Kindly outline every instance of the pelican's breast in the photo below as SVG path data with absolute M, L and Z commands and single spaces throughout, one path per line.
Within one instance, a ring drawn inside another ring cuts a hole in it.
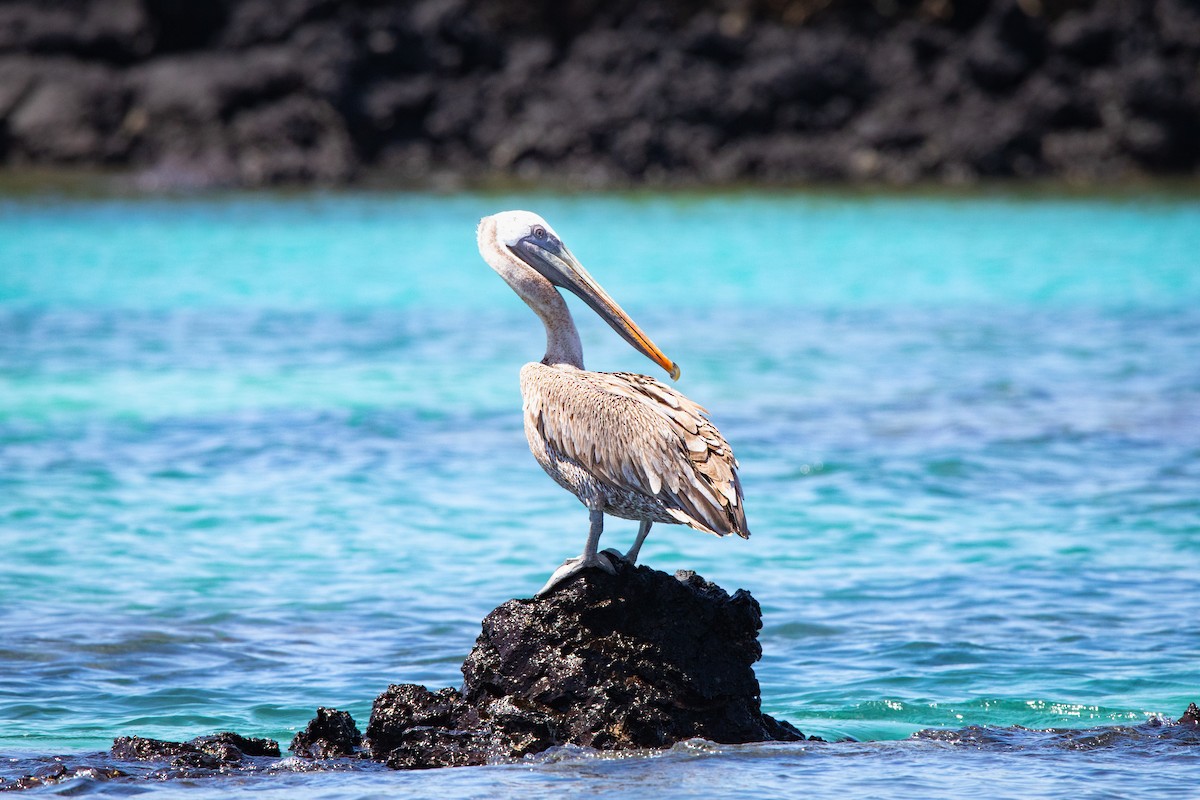
M 521 370 L 525 431 L 532 452 L 545 471 L 587 505 L 624 518 L 680 523 L 715 534 L 748 536 L 736 463 L 728 444 L 708 420 L 702 408 L 668 386 L 647 376 L 625 373 L 599 373 L 532 362 Z

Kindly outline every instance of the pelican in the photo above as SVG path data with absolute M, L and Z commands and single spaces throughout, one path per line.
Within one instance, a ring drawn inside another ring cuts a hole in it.
M 634 564 L 653 522 L 681 524 L 719 536 L 749 537 L 735 458 L 729 445 L 708 418 L 706 410 L 664 383 L 641 374 L 586 371 L 577 328 L 558 287 L 576 294 L 627 342 L 677 380 L 681 372 L 585 270 L 543 218 L 529 211 L 507 211 L 483 218 L 476 232 L 481 256 L 543 321 L 548 345 L 542 361 L 526 364 L 520 372 L 525 434 L 534 457 L 551 478 L 578 497 L 590 513 L 590 530 L 582 555 L 564 561 L 537 595 L 543 596 L 571 576 L 591 567 L 616 573 L 608 554 Z M 613 550 L 597 553 L 605 514 L 641 522 L 634 545 L 623 556 Z

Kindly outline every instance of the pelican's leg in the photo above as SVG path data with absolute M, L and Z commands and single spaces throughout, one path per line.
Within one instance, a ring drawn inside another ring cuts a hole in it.
M 578 557 L 567 559 L 552 575 L 536 596 L 542 597 L 548 594 L 555 586 L 585 569 L 593 567 L 599 568 L 613 575 L 616 571 L 612 563 L 597 552 L 598 543 L 603 530 L 603 510 L 593 508 L 590 512 L 590 530 L 583 554 Z
M 622 554 L 614 548 L 607 548 L 604 553 L 623 560 L 632 565 L 636 564 L 636 560 L 641 547 L 649 532 L 652 522 L 648 520 L 642 520 L 639 529 L 635 542 L 631 548 L 624 554 Z
M 631 564 L 635 564 L 641 547 L 649 533 L 652 523 L 650 520 L 642 520 L 639 529 L 636 539 L 633 545 L 624 556 L 624 560 Z

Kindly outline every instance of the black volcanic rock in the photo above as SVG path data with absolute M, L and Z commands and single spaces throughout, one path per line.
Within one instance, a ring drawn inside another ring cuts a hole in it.
M 246 738 L 234 733 L 222 733 L 185 742 L 171 742 L 135 737 L 117 738 L 110 753 L 67 756 L 39 756 L 9 760 L 25 771 L 0 776 L 0 791 L 34 788 L 84 778 L 90 781 L 150 782 L 155 783 L 210 778 L 218 774 L 235 775 L 270 774 L 276 770 L 293 771 L 275 760 L 279 749 L 272 740 Z M 394 769 L 470 765 L 510 759 L 511 755 L 505 748 L 510 733 L 488 725 L 462 702 L 460 692 L 448 689 L 434 694 L 420 686 L 393 686 L 375 703 L 382 728 L 390 728 L 395 749 L 385 754 L 386 764 Z M 920 730 L 911 737 L 913 741 L 932 741 L 967 750 L 1020 751 L 1043 750 L 1085 754 L 1100 750 L 1118 751 L 1125 758 L 1143 753 L 1161 753 L 1164 747 L 1194 748 L 1200 745 L 1200 709 L 1193 702 L 1176 723 L 1156 716 L 1139 725 L 1073 729 L 1034 730 L 1018 726 L 1003 728 L 972 726 L 960 729 Z M 346 712 L 324 709 L 308 728 L 320 737 L 357 733 Z M 344 761 L 312 762 L 303 769 L 379 769 L 375 763 L 364 759 Z M 781 726 L 779 740 L 795 734 L 790 726 L 763 717 L 765 723 Z M 456 722 L 471 727 L 460 729 L 445 726 Z M 516 709 L 515 714 L 524 715 L 528 709 Z M 330 752 L 321 758 L 343 756 Z
M 914 740 L 936 741 L 973 750 L 983 749 L 1004 750 L 1029 750 L 1035 748 L 1049 748 L 1063 751 L 1086 752 L 1103 749 L 1119 749 L 1127 753 L 1131 747 L 1162 746 L 1193 748 L 1200 746 L 1200 709 L 1192 702 L 1181 718 L 1174 722 L 1161 717 L 1153 717 L 1137 725 L 1118 725 L 1088 728 L 1065 728 L 1031 729 L 1020 726 L 996 727 L 973 725 L 958 729 L 927 729 L 915 732 L 910 738 Z
M 198 737 L 186 742 L 172 742 L 136 736 L 120 737 L 115 740 L 110 752 L 114 759 L 125 761 L 169 761 L 173 766 L 212 769 L 241 762 L 244 756 L 259 757 L 280 757 L 280 751 L 277 741 L 265 738 L 250 738 L 231 732 L 224 732 L 213 735 Z
M 513 0 L 427 0 L 411 3 L 334 3 L 327 0 L 223 0 L 211 3 L 166 0 L 9 0 L 0 4 L 0 165 L 98 165 L 134 170 L 149 187 L 344 183 L 368 179 L 429 186 L 512 178 L 591 186 L 864 180 L 890 183 L 1037 176 L 1093 182 L 1143 174 L 1200 175 L 1200 5 L 1193 0 L 1134 3 L 1121 0 L 971 0 L 807 3 L 713 2 L 520 3 Z
M 362 742 L 362 736 L 349 712 L 321 707 L 317 709 L 317 716 L 309 722 L 305 730 L 296 734 L 288 749 L 299 757 L 321 759 L 355 756 Z
M 502 761 L 566 744 L 609 750 L 667 747 L 694 736 L 724 743 L 803 740 L 798 729 L 761 713 L 759 686 L 751 666 L 762 656 L 756 635 L 761 626 L 761 608 L 750 594 L 741 589 L 733 595 L 691 573 L 667 574 L 621 562 L 615 577 L 596 570 L 585 572 L 545 598 L 508 601 L 489 614 L 475 646 L 463 665 L 464 689 L 432 691 L 417 685 L 393 685 L 376 700 L 366 735 L 371 757 L 396 768 L 468 765 Z

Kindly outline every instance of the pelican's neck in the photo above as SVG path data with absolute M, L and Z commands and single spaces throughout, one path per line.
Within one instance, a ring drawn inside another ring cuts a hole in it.
M 581 342 L 575 324 L 565 301 L 556 289 L 547 281 L 548 292 L 546 296 L 546 302 L 536 305 L 528 298 L 523 298 L 541 319 L 546 329 L 547 348 L 542 362 L 550 366 L 567 365 L 582 370 L 584 367 Z
M 581 344 L 577 330 L 565 300 L 551 282 L 515 257 L 510 251 L 495 239 L 493 222 L 489 219 L 480 226 L 478 237 L 480 250 L 486 261 L 512 288 L 543 322 L 546 331 L 547 347 L 542 363 L 552 366 L 566 365 L 579 369 L 584 368 Z

